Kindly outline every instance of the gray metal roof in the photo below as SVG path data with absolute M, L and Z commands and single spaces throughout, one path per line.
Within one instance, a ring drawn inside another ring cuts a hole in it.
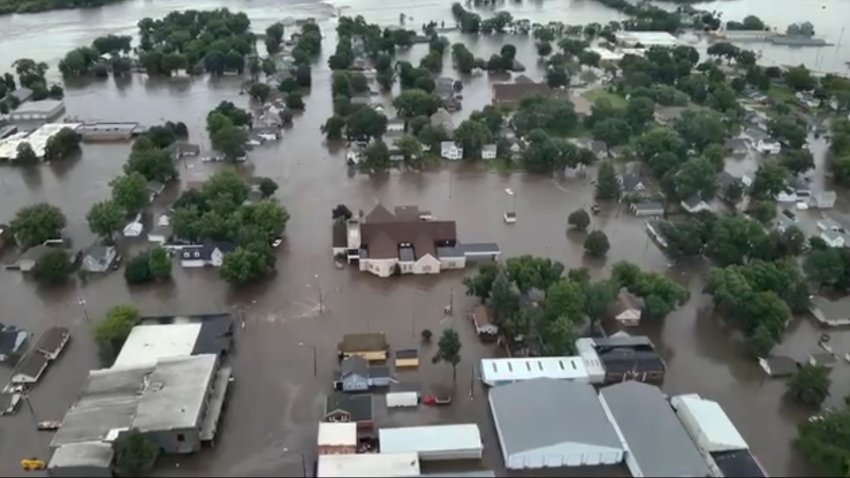
M 603 388 L 600 394 L 614 420 L 615 424 L 628 447 L 628 451 L 638 465 L 643 476 L 684 476 L 699 477 L 710 476 L 710 471 L 700 453 L 660 390 L 656 386 L 634 381 L 627 381 Z
M 60 446 L 54 453 L 49 462 L 48 469 L 71 467 L 85 467 L 110 468 L 113 456 L 113 450 L 111 444 L 100 442 L 84 442 Z
M 534 379 L 495 387 L 489 390 L 490 405 L 505 456 L 566 443 L 573 443 L 618 449 L 622 447 L 614 428 L 606 416 L 593 387 L 588 384 L 549 379 Z

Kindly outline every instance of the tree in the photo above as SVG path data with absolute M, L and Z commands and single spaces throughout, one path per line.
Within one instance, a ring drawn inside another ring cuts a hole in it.
M 305 106 L 302 95 L 296 92 L 290 92 L 286 97 L 285 102 L 287 108 L 300 111 L 304 110 Z
M 565 87 L 569 85 L 570 79 L 570 75 L 565 68 L 550 66 L 546 71 L 546 80 L 548 85 L 553 88 Z
M 456 381 L 456 368 L 461 359 L 460 355 L 461 343 L 458 335 L 456 331 L 452 329 L 444 329 L 442 334 L 438 342 L 438 351 L 435 360 L 448 362 L 452 366 L 453 382 Z
M 803 149 L 793 149 L 791 150 L 785 150 L 780 159 L 780 164 L 790 171 L 793 175 L 801 174 L 815 167 L 813 156 L 810 151 Z
M 264 103 L 268 98 L 271 92 L 271 87 L 264 83 L 255 83 L 250 87 L 248 92 L 252 99 Z
M 601 58 L 600 54 L 594 51 L 590 50 L 586 50 L 581 52 L 578 56 L 579 64 L 588 66 L 593 67 L 598 67 L 600 62 Z
M 398 111 L 399 116 L 410 118 L 421 115 L 429 116 L 435 113 L 442 103 L 439 97 L 423 90 L 414 88 L 403 91 L 400 95 L 393 100 L 393 105 Z
M 796 443 L 808 460 L 813 464 L 820 475 L 825 476 L 847 476 L 850 472 L 850 420 L 850 410 L 845 405 L 844 409 L 823 411 L 817 419 L 803 420 L 799 426 L 799 435 Z
M 284 26 L 279 22 L 275 22 L 266 29 L 266 34 L 265 43 L 268 54 L 271 55 L 279 51 L 284 32 Z
M 153 441 L 135 429 L 129 431 L 121 434 L 113 444 L 114 455 L 113 470 L 117 476 L 122 477 L 143 476 L 152 468 L 159 454 L 159 449 Z
M 112 187 L 112 199 L 117 207 L 121 209 L 129 216 L 133 216 L 140 212 L 147 205 L 149 198 L 149 194 L 147 190 L 147 181 L 143 175 L 137 172 L 133 172 L 127 175 L 117 177 L 110 183 Z
M 311 73 L 310 66 L 305 64 L 301 64 L 296 67 L 295 72 L 295 78 L 297 83 L 299 87 L 305 88 L 309 88 L 311 85 Z
M 423 152 L 421 143 L 412 135 L 405 134 L 397 141 L 396 146 L 401 155 L 403 156 L 405 164 L 409 167 L 417 168 L 421 166 L 421 161 Z
M 459 72 L 465 74 L 471 73 L 471 72 L 474 67 L 475 59 L 472 53 L 468 50 L 464 44 L 460 43 L 457 43 L 452 46 L 452 58 Z
M 337 115 L 333 115 L 321 126 L 321 130 L 326 136 L 329 141 L 334 141 L 342 139 L 342 134 L 346 124 L 346 119 Z
M 264 199 L 273 196 L 277 190 L 279 186 L 275 181 L 267 177 L 259 178 L 259 189 Z
M 371 143 L 363 150 L 363 158 L 357 165 L 360 172 L 371 174 L 378 174 L 385 173 L 392 165 L 388 148 L 383 141 L 379 140 Z
M 813 407 L 819 407 L 828 396 L 831 383 L 829 376 L 829 369 L 825 366 L 806 364 L 799 368 L 787 383 L 787 391 L 790 398 L 801 404 Z
M 769 120 L 767 125 L 770 132 L 788 146 L 794 149 L 800 149 L 805 145 L 807 135 L 805 127 L 794 117 L 790 115 L 783 115 Z
M 485 263 L 478 268 L 478 273 L 473 277 L 467 277 L 463 279 L 463 283 L 466 288 L 466 295 L 478 297 L 483 302 L 490 297 L 491 292 L 494 280 L 500 271 L 499 265 L 492 263 Z
M 171 277 L 171 273 L 172 263 L 167 251 L 162 247 L 159 246 L 152 249 L 149 253 L 149 260 L 148 264 L 151 276 L 155 279 L 158 280 L 166 279 Z
M 610 248 L 610 245 L 607 236 L 601 230 L 595 230 L 590 232 L 585 240 L 584 245 L 585 252 L 589 255 L 595 257 L 603 257 Z
M 558 43 L 559 47 L 563 50 L 566 55 L 571 56 L 578 56 L 582 52 L 588 47 L 588 43 L 584 41 L 571 38 L 564 38 Z
M 134 307 L 130 305 L 117 305 L 109 309 L 104 318 L 96 323 L 93 332 L 95 341 L 102 347 L 111 347 L 120 346 L 126 339 L 129 335 L 132 329 L 138 322 L 140 318 L 138 310 Z
M 817 80 L 805 66 L 801 64 L 800 66 L 788 68 L 785 72 L 784 76 L 786 84 L 793 89 L 797 91 L 805 91 L 814 89 L 817 84 Z
M 63 159 L 79 149 L 80 137 L 70 128 L 63 128 L 53 136 L 48 139 L 45 146 L 45 160 L 49 161 Z
M 146 147 L 137 149 L 136 145 L 141 144 L 141 137 L 137 142 L 127 161 L 124 166 L 124 170 L 125 174 L 130 175 L 134 173 L 139 173 L 148 181 L 157 181 L 165 183 L 177 177 L 178 175 L 174 161 L 166 151 L 155 147 Z
M 702 151 L 707 146 L 711 144 L 723 144 L 726 138 L 728 131 L 721 115 L 715 111 L 707 110 L 686 110 L 675 123 L 674 128 L 688 144 L 698 151 Z
M 583 209 L 577 209 L 569 215 L 568 220 L 568 225 L 571 226 L 577 230 L 584 232 L 590 223 L 590 217 L 588 213 Z
M 429 123 L 423 126 L 416 136 L 422 144 L 430 147 L 432 151 L 438 151 L 439 149 L 440 142 L 449 139 L 449 135 L 445 128 L 441 125 L 433 125 Z
M 33 164 L 38 162 L 38 157 L 35 153 L 31 146 L 29 142 L 20 142 L 17 147 L 17 151 L 16 160 L 22 164 Z
M 712 198 L 716 191 L 716 187 L 715 176 L 717 171 L 711 161 L 704 157 L 697 157 L 689 160 L 683 164 L 673 178 L 676 190 L 676 195 L 681 199 L 686 199 L 696 194 L 701 198 L 707 200 Z
M 593 138 L 603 141 L 609 146 L 616 146 L 624 144 L 629 140 L 631 133 L 629 124 L 624 119 L 614 118 L 609 118 L 598 122 L 593 127 L 592 132 Z
M 244 248 L 240 246 L 235 250 L 224 255 L 224 257 L 220 272 L 221 277 L 231 284 L 236 285 L 242 285 L 256 280 L 264 276 L 268 269 L 268 264 L 264 256 L 260 252 L 250 248 Z
M 596 194 L 596 199 L 616 199 L 620 193 L 620 187 L 617 176 L 612 163 L 609 161 L 604 161 L 599 166 L 597 175 Z
M 12 232 L 18 244 L 25 249 L 44 243 L 45 240 L 59 238 L 66 224 L 66 219 L 60 209 L 45 203 L 38 203 L 18 210 L 15 217 L 10 224 Z
M 785 182 L 789 172 L 781 165 L 771 162 L 760 165 L 756 172 L 750 191 L 750 195 L 754 198 L 763 199 L 772 199 L 785 189 Z
M 478 155 L 485 144 L 491 142 L 492 136 L 490 129 L 484 123 L 470 119 L 462 122 L 454 132 L 454 140 L 462 146 L 466 157 L 474 157 Z
M 511 282 L 504 270 L 498 273 L 493 281 L 492 287 L 488 303 L 493 312 L 496 324 L 501 326 L 511 316 L 519 312 L 520 304 L 520 298 L 518 294 L 512 287 Z
M 349 140 L 358 140 L 367 141 L 373 138 L 380 138 L 386 130 L 387 120 L 386 116 L 377 112 L 371 108 L 359 108 L 347 117 L 345 133 Z
M 139 284 L 147 282 L 153 279 L 153 278 L 150 268 L 149 253 L 144 252 L 135 256 L 127 262 L 124 271 L 125 280 L 130 284 Z
M 626 109 L 625 118 L 634 130 L 639 130 L 654 119 L 654 103 L 652 99 L 645 97 L 638 96 L 630 99 Z
M 765 225 L 769 225 L 777 216 L 777 206 L 775 202 L 771 200 L 758 200 L 753 202 L 750 206 L 749 214 L 756 220 Z
M 68 276 L 73 269 L 69 255 L 64 249 L 58 248 L 54 248 L 43 254 L 37 261 L 32 271 L 34 277 L 39 283 L 54 284 L 63 282 Z
M 124 222 L 125 212 L 114 200 L 108 200 L 95 203 L 91 208 L 86 217 L 90 228 L 92 232 L 102 237 L 108 237 L 111 241 L 113 233 L 120 230 Z
M 846 272 L 844 262 L 841 254 L 836 248 L 827 248 L 825 249 L 813 249 L 805 258 L 803 264 L 803 269 L 808 279 L 816 284 L 820 287 L 827 286 L 834 286 L 844 279 Z
M 545 41 L 540 42 L 536 43 L 536 47 L 538 55 L 542 57 L 548 56 L 552 53 L 553 49 L 551 42 Z
M 544 323 L 542 328 L 545 335 L 543 347 L 546 354 L 552 356 L 558 356 L 571 355 L 575 353 L 575 342 L 578 336 L 575 330 L 575 322 L 565 315 L 561 315 Z
M 244 129 L 233 125 L 226 125 L 209 134 L 212 146 L 223 154 L 225 158 L 232 161 L 238 159 L 246 154 L 246 147 L 248 139 L 248 134 Z
M 719 263 L 725 265 L 742 263 L 745 258 L 752 257 L 757 247 L 765 243 L 767 238 L 763 226 L 748 217 L 738 214 L 719 216 L 714 223 L 706 243 L 706 254 Z

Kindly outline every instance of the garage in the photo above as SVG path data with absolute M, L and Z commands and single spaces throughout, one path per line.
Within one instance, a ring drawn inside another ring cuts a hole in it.
M 526 469 L 606 465 L 618 464 L 624 460 L 624 450 L 613 426 L 608 419 L 593 388 L 590 384 L 543 378 L 497 386 L 489 390 L 489 401 L 506 467 L 513 470 Z

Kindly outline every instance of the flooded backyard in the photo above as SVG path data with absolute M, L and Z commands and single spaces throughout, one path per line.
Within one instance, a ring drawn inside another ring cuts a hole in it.
M 784 381 L 766 379 L 735 332 L 712 315 L 710 296 L 703 295 L 705 264 L 673 266 L 644 232 L 643 222 L 616 205 L 607 205 L 590 227 L 604 230 L 612 244 L 606 260 L 584 258 L 580 236 L 566 233 L 567 214 L 593 202 L 592 170 L 587 180 L 498 173 L 477 165 L 454 165 L 423 174 L 400 172 L 377 178 L 350 174 L 344 163 L 344 150 L 327 147 L 319 129 L 332 110 L 326 57 L 335 47 L 334 23 L 326 18 L 338 7 L 345 14 L 363 14 L 370 22 L 397 23 L 400 10 L 412 15 L 416 24 L 432 19 L 448 19 L 448 2 L 378 2 L 363 0 L 335 4 L 256 1 L 129 1 L 109 8 L 0 18 L 0 65 L 25 55 L 55 63 L 68 49 L 106 33 L 134 33 L 136 20 L 144 16 L 159 17 L 173 9 L 226 7 L 247 12 L 256 31 L 285 16 L 322 17 L 323 55 L 313 66 L 313 90 L 304 98 L 306 107 L 280 142 L 254 148 L 248 163 L 237 168 L 244 176 L 268 176 L 281 185 L 275 196 L 291 213 L 274 278 L 236 292 L 212 270 L 184 270 L 175 264 L 173 283 L 129 288 L 120 272 L 56 288 L 43 288 L 11 271 L 0 271 L 0 320 L 38 333 L 55 324 L 71 328 L 72 343 L 30 394 L 36 420 L 58 419 L 67 410 L 90 369 L 100 367 L 86 314 L 95 321 L 113 304 L 132 303 L 145 315 L 188 314 L 228 310 L 244 318 L 244 327 L 238 329 L 233 360 L 235 380 L 214 448 L 191 456 L 162 460 L 161 475 L 300 475 L 303 452 L 310 472 L 319 416 L 336 366 L 336 345 L 344 333 L 384 331 L 392 349 L 418 344 L 419 330 L 455 327 L 463 342 L 453 405 L 389 415 L 377 404 L 379 425 L 476 421 L 481 427 L 485 448 L 484 467 L 505 472 L 482 388 L 474 369 L 478 359 L 500 353 L 492 345 L 480 344 L 464 314 L 475 302 L 463 294 L 462 277 L 475 271 L 444 273 L 438 276 L 383 279 L 334 267 L 331 255 L 331 210 L 340 203 L 367 212 L 378 203 L 389 206 L 415 204 L 432 212 L 435 218 L 456 220 L 461 241 L 497 241 L 505 258 L 527 253 L 559 260 L 569 268 L 588 267 L 595 277 L 605 276 L 613 263 L 626 259 L 648 270 L 663 271 L 689 288 L 692 300 L 659 323 L 645 323 L 636 331 L 652 337 L 669 366 L 663 390 L 669 394 L 698 393 L 721 404 L 771 475 L 812 474 L 792 445 L 797 423 L 808 415 L 783 401 Z M 224 99 L 248 107 L 237 78 L 152 80 L 140 75 L 121 81 L 107 80 L 66 88 L 67 115 L 86 119 L 136 121 L 150 125 L 170 120 L 186 122 L 193 142 L 209 143 L 203 126 L 207 112 Z M 79 159 L 27 168 L 0 165 L 0 222 L 6 222 L 22 207 L 42 200 L 61 207 L 68 219 L 68 231 L 78 249 L 93 240 L 84 217 L 93 203 L 109 196 L 109 181 L 121 173 L 130 144 L 86 144 Z M 14 416 L 0 418 L 0 476 L 17 474 L 21 457 L 48 457 L 49 433 L 37 432 L 26 406 Z M 526 3 L 509 9 L 518 17 L 579 23 L 621 18 L 615 13 L 589 0 Z M 781 348 L 800 357 L 815 351 L 820 331 L 807 316 L 794 321 Z M 455 123 L 490 102 L 492 78 L 484 74 L 463 78 L 463 110 L 455 114 Z M 429 362 L 437 346 L 424 347 L 420 370 L 399 373 L 398 380 L 422 382 L 423 386 L 451 384 L 451 367 Z M 516 38 L 517 55 L 535 79 L 543 75 L 532 42 Z M 850 365 L 839 363 L 831 375 L 834 384 L 830 404 L 850 392 Z M 180 166 L 181 182 L 202 178 L 219 167 L 192 160 Z M 465 42 L 476 56 L 487 57 L 506 41 L 488 37 Z M 830 343 L 839 355 L 850 352 L 850 332 L 834 331 Z M 507 226 L 501 215 L 513 205 L 504 188 L 515 191 L 518 223 Z M 56 27 L 54 42 L 39 42 L 33 25 Z M 817 143 L 815 181 L 822 181 L 824 143 Z M 175 184 L 153 206 L 160 210 L 180 192 Z M 427 50 L 422 44 L 398 56 L 416 62 Z M 310 346 L 317 347 L 318 373 L 314 378 Z M 445 317 L 442 309 L 453 302 L 455 317 Z M 839 213 L 850 214 L 850 204 L 839 200 Z M 745 172 L 752 164 L 739 164 L 729 168 Z M 10 369 L 1 367 L 0 380 L 7 380 Z M 743 2 L 722 2 L 732 11 Z M 834 9 L 848 8 L 836 2 L 824 2 Z M 139 249 L 142 244 L 129 242 L 128 249 Z M 452 75 L 447 57 L 444 73 Z M 450 33 L 452 43 L 462 37 Z

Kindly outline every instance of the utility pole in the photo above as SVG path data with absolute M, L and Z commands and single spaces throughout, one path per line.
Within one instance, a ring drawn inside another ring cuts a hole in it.
M 321 286 L 319 284 L 318 288 L 319 300 L 319 314 L 323 314 L 323 295 Z
M 411 313 L 411 338 L 415 338 L 415 313 Z
M 91 323 L 89 315 L 86 308 L 86 302 L 78 290 L 77 296 L 78 294 L 78 304 L 80 307 L 84 315 L 86 322 L 90 324 Z
M 475 364 L 471 362 L 470 385 L 469 396 L 470 400 L 474 398 L 474 390 L 475 368 Z
M 451 287 L 450 290 L 450 298 L 449 311 L 448 311 L 450 316 L 453 316 L 454 307 L 453 304 L 453 287 Z
M 31 404 L 28 393 L 24 393 L 22 396 L 23 400 L 27 406 L 28 409 L 30 413 L 31 418 L 35 427 L 37 428 L 38 426 L 38 420 L 35 413 L 34 409 Z

